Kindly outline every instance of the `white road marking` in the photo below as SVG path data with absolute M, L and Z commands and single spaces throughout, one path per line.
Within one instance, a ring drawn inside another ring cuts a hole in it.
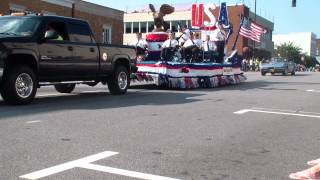
M 307 92 L 311 92 L 320 93 L 320 90 L 309 89 L 311 90 L 306 90 Z
M 143 173 L 132 171 L 121 169 L 104 166 L 93 164 L 92 163 L 99 160 L 118 154 L 120 154 L 118 152 L 106 151 L 101 153 L 100 153 L 83 158 L 65 163 L 55 166 L 34 172 L 20 176 L 19 177 L 24 179 L 35 180 L 49 176 L 58 173 L 75 168 L 83 168 L 91 170 L 99 171 L 114 174 L 121 175 L 129 177 L 142 179 L 149 180 L 180 180 L 178 179 L 177 179 L 166 177 L 155 175 Z
M 261 110 L 253 109 L 242 109 L 244 110 L 240 110 L 233 113 L 236 114 L 244 114 L 250 112 L 266 113 L 269 114 L 277 114 L 281 115 L 294 116 L 306 117 L 315 118 L 320 118 L 320 116 L 318 115 L 312 115 L 312 114 L 311 112 L 307 112 L 310 114 L 293 113 L 292 111 L 292 113 L 288 112 L 272 111 Z M 317 113 L 313 113 L 314 114 L 319 114 Z
M 271 111 L 269 110 L 274 111 L 287 112 L 298 113 L 307 114 L 320 115 L 320 113 L 315 112 L 311 112 L 296 110 L 297 111 L 291 110 L 276 109 L 272 108 L 264 108 L 252 107 L 252 109 L 259 110 L 264 110 Z
M 65 96 L 69 96 L 74 95 L 72 96 L 78 95 L 84 93 L 97 93 L 106 92 L 107 94 L 107 90 L 105 91 L 99 90 L 95 90 L 97 91 L 85 91 L 74 93 L 62 93 L 46 94 L 40 94 L 35 97 L 54 97 Z
M 244 114 L 251 111 L 250 109 L 244 109 L 242 110 L 240 110 L 233 113 L 235 114 Z
M 91 164 L 86 164 L 79 167 L 103 172 L 114 174 L 126 176 L 140 179 L 151 180 L 179 180 L 177 179 L 176 179 L 160 176 L 148 174 L 132 171 L 125 170 L 116 168 L 108 167 L 99 165 Z
M 118 154 L 118 152 L 105 151 L 105 152 L 100 153 L 90 156 L 73 161 L 72 161 L 62 164 L 45 169 L 27 174 L 20 176 L 20 178 L 28 179 L 33 180 L 39 179 L 44 177 L 52 175 L 58 173 L 78 167 L 84 164 L 90 163 L 98 160 L 102 159 Z
M 34 121 L 27 121 L 26 124 L 40 123 L 42 121 L 36 120 Z
M 55 94 L 44 94 L 38 95 L 35 97 L 56 97 L 68 95 L 66 94 L 59 93 Z M 73 95 L 75 94 L 67 94 L 69 95 Z
M 79 93 L 107 93 L 107 89 L 105 90 L 101 90 L 89 91 L 85 91 Z

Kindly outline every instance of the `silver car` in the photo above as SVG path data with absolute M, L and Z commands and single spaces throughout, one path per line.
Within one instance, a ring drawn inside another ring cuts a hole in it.
M 272 58 L 271 60 L 264 62 L 263 61 L 260 68 L 261 70 L 261 75 L 264 76 L 267 74 L 265 73 L 270 73 L 273 75 L 276 73 L 282 73 L 283 75 L 287 75 L 290 73 L 291 75 L 295 75 L 295 71 L 296 67 L 295 63 L 292 61 L 288 61 L 287 59 L 281 58 Z

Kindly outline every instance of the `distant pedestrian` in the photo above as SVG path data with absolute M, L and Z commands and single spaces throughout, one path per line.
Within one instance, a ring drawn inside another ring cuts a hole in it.
M 249 62 L 249 71 L 253 71 L 253 66 L 254 62 L 253 59 L 250 59 Z

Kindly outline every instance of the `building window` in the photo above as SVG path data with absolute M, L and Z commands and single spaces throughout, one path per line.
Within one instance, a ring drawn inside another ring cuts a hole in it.
M 147 22 L 140 22 L 140 32 L 142 33 L 146 33 L 147 31 Z
M 131 33 L 131 24 L 133 23 L 129 22 L 126 22 L 124 26 L 125 26 L 125 33 Z
M 108 26 L 104 26 L 103 31 L 103 43 L 107 44 L 111 44 L 112 42 L 112 28 Z
M 178 32 L 179 30 L 179 26 L 180 28 L 180 30 L 182 26 L 187 25 L 187 21 L 183 20 L 180 21 L 172 21 L 171 24 L 171 28 L 172 32 Z
M 191 20 L 187 20 L 187 26 L 190 27 L 191 27 Z
M 154 29 L 154 22 L 148 22 L 148 32 L 152 32 Z
M 138 33 L 139 31 L 139 22 L 133 22 L 133 33 Z

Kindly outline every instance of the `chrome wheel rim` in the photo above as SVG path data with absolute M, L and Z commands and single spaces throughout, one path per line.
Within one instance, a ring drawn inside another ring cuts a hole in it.
M 17 78 L 15 82 L 15 88 L 18 96 L 22 98 L 28 98 L 31 94 L 33 90 L 33 81 L 30 75 L 26 73 L 21 73 Z
M 119 72 L 118 79 L 118 85 L 121 90 L 125 90 L 127 88 L 128 82 L 127 83 L 128 78 L 126 73 L 125 72 L 121 72 L 120 74 Z

